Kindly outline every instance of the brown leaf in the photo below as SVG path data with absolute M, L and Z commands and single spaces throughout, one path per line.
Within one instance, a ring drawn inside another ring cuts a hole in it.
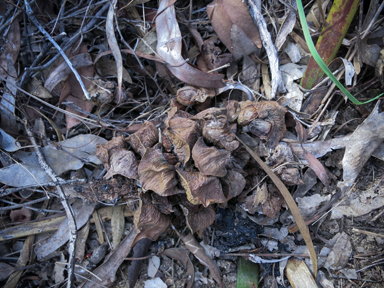
M 203 175 L 219 177 L 224 177 L 227 173 L 226 167 L 230 160 L 231 154 L 228 150 L 218 149 L 215 146 L 209 147 L 205 144 L 203 139 L 201 136 L 193 147 L 192 151 L 192 155 L 195 165 Z
M 182 209 L 184 214 L 186 218 L 187 225 L 191 231 L 192 234 L 196 232 L 201 235 L 202 231 L 206 228 L 210 226 L 215 220 L 216 214 L 214 209 L 212 205 L 208 206 L 209 207 L 204 207 L 200 205 L 194 205 L 186 201 L 181 204 L 179 204 Z
M 288 164 L 291 162 L 295 162 L 295 160 L 291 148 L 285 142 L 281 142 L 276 145 L 271 155 L 268 156 L 266 160 L 266 164 L 271 167 L 275 170 L 276 175 L 278 175 L 286 185 L 296 185 L 303 184 L 299 170 L 296 165 Z
M 97 79 L 93 80 L 88 90 L 91 100 L 94 105 L 101 106 L 105 104 L 111 103 L 114 100 L 115 96 L 114 91 L 115 93 L 115 82 L 109 81 L 105 81 L 101 79 Z
M 23 208 L 16 210 L 12 210 L 10 214 L 10 218 L 12 222 L 27 222 L 31 220 L 32 213 L 31 210 L 24 207 Z
M 207 207 L 212 203 L 222 203 L 226 202 L 226 198 L 225 198 L 223 193 L 221 184 L 218 178 L 204 175 L 198 172 L 190 172 L 184 171 L 179 168 L 175 168 L 181 180 L 181 184 L 185 190 L 187 195 L 188 201 L 196 205 L 201 204 L 205 207 Z
M 155 207 L 151 202 L 151 197 L 147 194 L 142 194 L 139 203 L 139 207 L 134 215 L 134 222 L 135 226 L 140 232 L 135 239 L 134 244 L 138 242 L 139 240 L 144 238 L 148 238 L 153 241 L 156 241 L 161 234 L 166 231 L 168 227 L 171 223 L 169 217 L 163 214 L 158 210 Z
M 104 177 L 104 179 L 110 179 L 113 175 L 118 174 L 126 177 L 132 179 L 138 179 L 138 162 L 133 152 L 125 149 L 114 151 L 110 157 L 109 161 L 110 167 L 107 173 Z
M 185 118 L 176 117 L 167 120 L 166 123 L 167 127 L 164 133 L 173 145 L 175 154 L 178 156 L 179 161 L 184 165 L 191 159 L 191 150 L 200 134 L 199 126 L 195 121 Z
M 169 257 L 170 258 L 175 259 L 180 262 L 185 269 L 188 276 L 188 278 L 187 282 L 185 286 L 187 288 L 191 288 L 194 282 L 194 267 L 189 257 L 189 252 L 184 248 L 171 248 L 163 251 L 160 255 Z
M 235 150 L 239 145 L 238 141 L 235 140 L 235 136 L 230 130 L 230 129 L 227 117 L 227 110 L 224 108 L 209 108 L 195 115 L 192 119 L 196 119 L 200 121 L 202 125 L 203 129 L 203 136 L 205 140 L 210 143 L 216 144 L 220 147 L 222 147 L 230 151 Z
M 203 103 L 210 97 L 212 98 L 216 96 L 216 94 L 214 90 L 213 89 L 197 88 L 189 86 L 186 86 L 177 90 L 177 101 L 182 104 L 186 106 L 190 106 L 195 104 L 196 102 Z
M 97 73 L 102 77 L 113 76 L 117 78 L 118 76 L 117 69 L 117 65 L 115 61 L 109 58 L 105 57 L 100 57 L 97 62 L 94 62 Z M 122 79 L 128 83 L 132 83 L 132 79 L 127 70 L 123 67 Z
M 227 113 L 228 121 L 231 123 L 236 122 L 239 115 L 241 111 L 241 107 L 238 101 L 234 100 L 230 100 L 227 105 L 226 107 L 227 109 Z
M 178 182 L 175 176 L 175 169 L 173 165 L 168 164 L 166 160 L 159 149 L 155 146 L 154 148 L 148 148 L 141 161 L 138 168 L 139 178 L 141 182 L 142 186 L 144 190 L 151 190 L 162 196 L 168 196 L 176 194 L 181 192 L 176 186 Z
M 328 176 L 326 171 L 324 167 L 319 160 L 315 157 L 309 152 L 305 150 L 304 151 L 304 155 L 303 153 L 304 159 L 308 161 L 308 166 L 314 171 L 317 176 L 327 189 L 328 192 L 331 193 L 330 187 L 329 185 Z
M 239 195 L 243 190 L 246 184 L 246 181 L 242 174 L 238 172 L 231 169 L 230 169 L 225 176 L 221 180 L 223 190 L 224 194 L 226 197 L 227 201 Z
M 88 280 L 84 281 L 80 287 L 84 288 L 88 288 L 95 287 L 95 284 L 98 284 L 106 286 L 110 286 L 115 281 L 116 277 L 116 272 L 133 247 L 133 242 L 139 230 L 133 227 L 129 234 L 128 234 L 115 250 L 112 250 L 107 256 L 105 262 L 93 271 L 93 275 L 96 275 L 97 277 L 93 276 Z M 101 281 L 98 279 L 102 279 Z
M 100 160 L 103 164 L 106 169 L 108 170 L 111 168 L 110 163 L 110 159 L 112 154 L 115 152 L 125 148 L 125 143 L 123 137 L 118 137 L 111 140 L 106 143 L 107 144 L 102 144 L 96 145 L 97 148 L 96 155 Z
M 234 1 L 232 0 L 216 0 L 207 5 L 207 13 L 217 34 L 229 51 L 233 54 L 234 46 L 241 46 L 242 43 L 233 42 L 231 38 L 231 33 L 232 25 L 236 24 L 241 31 L 259 48 L 261 48 L 262 44 L 257 26 L 254 23 L 248 11 L 246 2 L 239 0 Z
M 223 287 L 221 279 L 221 276 L 220 271 L 215 263 L 209 256 L 205 254 L 204 248 L 200 245 L 194 237 L 193 234 L 188 234 L 187 236 L 179 235 L 179 236 L 184 243 L 187 249 L 194 254 L 194 256 L 198 259 L 200 263 L 207 267 L 210 270 L 211 276 L 220 286 L 221 287 Z
M 280 211 L 281 207 L 284 202 L 283 202 L 281 197 L 270 193 L 268 198 L 266 202 L 263 204 L 262 209 L 263 214 L 272 219 L 273 218 L 274 218 L 279 211 Z
M 253 134 L 267 141 L 267 147 L 271 148 L 275 147 L 280 140 L 284 135 L 286 131 L 285 120 L 285 116 L 287 109 L 276 102 L 272 101 L 254 102 L 248 100 L 246 101 L 240 102 L 241 110 L 238 119 L 238 124 L 242 126 L 247 125 L 248 130 Z
M 181 54 L 182 44 L 182 37 L 176 17 L 174 5 L 171 0 L 164 0 L 161 1 L 158 9 L 161 13 L 157 15 L 156 19 L 157 35 L 157 52 L 166 63 L 168 63 L 168 68 L 172 73 L 175 76 L 186 83 L 200 87 L 209 88 L 220 88 L 226 85 L 221 81 L 224 75 L 205 73 L 190 65 L 185 61 Z
M 131 144 L 136 153 L 140 154 L 142 157 L 145 153 L 147 148 L 150 148 L 154 146 L 159 140 L 159 134 L 157 129 L 153 123 L 149 121 L 146 121 L 139 130 L 125 139 L 129 144 Z
M 111 220 L 112 236 L 112 248 L 115 249 L 121 241 L 121 239 L 124 233 L 125 220 L 124 213 L 124 206 L 120 205 L 118 205 L 113 207 Z

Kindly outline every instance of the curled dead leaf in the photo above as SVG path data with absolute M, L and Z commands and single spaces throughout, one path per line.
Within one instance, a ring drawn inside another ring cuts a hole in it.
M 92 83 L 88 89 L 89 94 L 91 98 L 92 104 L 100 106 L 112 102 L 114 98 L 115 82 L 109 81 L 104 81 L 101 79 L 97 79 L 93 81 L 92 82 Z
M 227 117 L 227 110 L 224 108 L 209 108 L 197 114 L 192 118 L 201 121 L 202 127 L 202 132 L 204 139 L 211 143 L 216 144 L 220 147 L 224 148 L 230 151 L 234 150 L 239 146 L 239 142 L 235 138 L 234 134 L 230 130 L 230 129 Z
M 242 126 L 249 125 L 246 127 L 247 131 L 258 137 L 267 141 L 267 148 L 274 148 L 284 135 L 286 131 L 285 120 L 285 116 L 287 109 L 278 103 L 273 101 L 254 102 L 247 100 L 249 101 L 240 102 L 241 110 L 238 119 L 238 124 Z
M 199 172 L 188 172 L 183 170 L 179 168 L 175 168 L 181 180 L 181 184 L 185 190 L 187 195 L 188 201 L 196 205 L 201 204 L 205 207 L 207 207 L 212 203 L 222 203 L 226 202 L 226 198 L 225 198 L 223 193 L 221 184 L 218 178 L 204 175 Z
M 209 98 L 213 98 L 216 94 L 214 90 L 212 89 L 201 88 L 197 88 L 190 86 L 185 86 L 177 91 L 177 101 L 182 104 L 186 106 L 190 106 L 195 104 L 196 102 L 203 103 Z
M 221 178 L 221 181 L 224 194 L 227 200 L 227 201 L 239 195 L 243 190 L 246 184 L 246 181 L 242 174 L 238 172 L 231 169 L 230 169 L 225 176 L 226 177 Z
M 125 139 L 129 144 L 133 147 L 134 151 L 142 156 L 145 154 L 147 148 L 149 148 L 156 144 L 159 140 L 158 131 L 154 124 L 152 122 L 148 121 L 146 121 L 139 130 Z
M 159 150 L 156 145 L 155 147 L 147 149 L 141 160 L 139 164 L 138 170 L 139 176 L 140 181 L 144 190 L 151 190 L 162 196 L 167 196 L 176 194 L 181 192 L 176 186 L 178 182 L 175 175 L 175 169 L 173 165 L 168 164 L 160 149 Z
M 267 165 L 273 168 L 275 172 L 281 179 L 286 185 L 296 185 L 303 184 L 299 170 L 296 165 L 288 164 L 287 163 L 295 161 L 292 151 L 288 144 L 284 143 L 285 142 L 280 142 L 274 149 L 272 154 L 267 157 L 266 162 Z
M 136 237 L 133 245 L 143 238 L 148 238 L 153 241 L 156 241 L 159 236 L 166 230 L 171 223 L 169 217 L 163 214 L 158 210 L 155 207 L 151 202 L 151 197 L 147 194 L 142 194 L 139 203 L 139 207 L 134 215 L 134 222 L 135 226 L 140 232 Z
M 110 159 L 112 154 L 120 150 L 125 148 L 125 143 L 123 139 L 123 137 L 118 137 L 111 140 L 109 141 L 105 144 L 101 144 L 97 145 L 97 148 L 96 155 L 100 160 L 103 164 L 106 169 L 108 170 L 111 168 L 110 163 L 111 159 Z
M 230 100 L 226 107 L 227 109 L 227 114 L 228 120 L 231 124 L 232 123 L 236 121 L 241 111 L 241 107 L 239 102 L 235 100 Z
M 200 235 L 204 229 L 210 226 L 215 220 L 216 214 L 214 209 L 212 205 L 205 207 L 201 205 L 194 205 L 188 202 L 183 202 L 185 203 L 179 204 L 182 209 L 185 216 L 188 228 L 190 229 L 192 234 L 196 232 Z
M 114 174 L 119 174 L 128 178 L 133 179 L 138 179 L 138 162 L 133 152 L 125 149 L 121 149 L 119 150 L 115 150 L 110 157 L 109 162 L 110 169 L 109 167 L 107 174 L 104 177 L 104 179 L 110 179 Z
M 12 210 L 10 214 L 10 218 L 12 222 L 27 222 L 31 220 L 32 213 L 30 209 L 23 207 L 23 208 L 16 210 Z
M 175 154 L 178 156 L 180 162 L 184 165 L 191 159 L 191 150 L 200 134 L 200 130 L 198 124 L 194 121 L 186 118 L 176 117 L 166 121 L 168 127 L 166 129 L 165 134 L 170 141 L 173 145 Z
M 205 144 L 203 139 L 201 136 L 197 141 L 192 150 L 192 157 L 194 161 L 195 165 L 203 175 L 207 175 L 218 177 L 224 177 L 227 173 L 226 167 L 230 161 L 231 154 L 228 150 L 218 149 L 215 146 L 209 147 Z

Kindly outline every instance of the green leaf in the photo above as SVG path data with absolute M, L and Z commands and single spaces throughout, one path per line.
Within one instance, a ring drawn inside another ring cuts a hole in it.
M 243 257 L 240 257 L 238 263 L 237 284 L 236 288 L 256 288 L 258 287 L 259 277 L 259 269 L 258 264 L 252 262 L 244 259 Z
M 313 43 L 307 24 L 303 7 L 301 0 L 296 0 L 301 24 L 306 42 L 311 53 L 314 59 L 320 67 L 325 73 L 335 84 L 348 98 L 352 103 L 359 105 L 365 104 L 371 102 L 375 100 L 384 94 L 384 93 L 381 94 L 372 99 L 365 102 L 361 102 L 356 99 L 337 79 L 329 69 L 320 56 L 317 51 Z

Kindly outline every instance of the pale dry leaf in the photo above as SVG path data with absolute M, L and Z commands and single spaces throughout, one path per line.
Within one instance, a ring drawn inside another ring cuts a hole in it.
M 198 242 L 193 235 L 194 234 L 188 234 L 187 236 L 179 235 L 181 239 L 185 245 L 188 250 L 193 253 L 195 257 L 199 260 L 199 262 L 205 266 L 210 270 L 211 276 L 220 286 L 221 287 L 223 287 L 220 271 L 215 263 L 205 252 L 204 249 Z
M 173 4 L 174 2 L 170 0 L 161 0 L 158 10 L 159 12 L 156 18 L 157 36 L 158 43 L 157 44 L 157 52 L 164 61 L 168 64 L 168 68 L 172 73 L 175 76 L 188 84 L 195 85 L 199 87 L 210 88 L 220 88 L 226 86 L 221 80 L 223 79 L 223 75 L 205 73 L 192 66 L 185 61 L 181 54 L 182 42 L 182 37 L 176 17 L 175 9 Z
M 118 85 L 118 96 L 119 102 L 122 101 L 122 87 L 123 69 L 123 65 L 121 53 L 117 41 L 114 30 L 114 20 L 115 8 L 117 1 L 118 0 L 112 0 L 108 12 L 106 22 L 106 33 L 109 45 L 116 62 L 117 75 Z
M 172 248 L 164 250 L 161 254 L 162 256 L 166 256 L 170 258 L 175 259 L 180 262 L 185 269 L 188 276 L 189 276 L 185 287 L 187 288 L 191 288 L 194 282 L 194 267 L 189 257 L 189 251 L 184 248 Z

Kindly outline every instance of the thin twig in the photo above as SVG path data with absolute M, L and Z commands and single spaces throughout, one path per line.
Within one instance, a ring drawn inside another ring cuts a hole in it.
M 62 49 L 50 35 L 37 20 L 27 0 L 24 0 L 25 5 L 27 14 L 29 19 L 40 31 L 55 47 L 60 53 L 66 62 L 67 64 L 74 74 L 82 89 L 87 100 L 91 100 L 91 98 L 86 88 L 85 87 L 80 75 L 77 71 L 73 66 L 71 62 L 65 53 Z
M 75 220 L 75 216 L 73 211 L 67 200 L 66 196 L 63 189 L 60 185 L 63 181 L 52 169 L 47 163 L 37 144 L 32 132 L 28 126 L 27 128 L 27 123 L 25 123 L 27 133 L 37 155 L 39 164 L 44 171 L 49 175 L 52 180 L 58 184 L 56 187 L 58 194 L 61 199 L 61 202 L 65 210 L 67 216 L 68 222 L 68 227 L 70 232 L 69 239 L 69 246 L 68 250 L 69 254 L 69 262 L 67 287 L 70 288 L 73 286 L 74 275 L 75 253 L 75 248 L 77 236 L 77 229 Z M 26 10 L 31 9 L 28 6 Z

